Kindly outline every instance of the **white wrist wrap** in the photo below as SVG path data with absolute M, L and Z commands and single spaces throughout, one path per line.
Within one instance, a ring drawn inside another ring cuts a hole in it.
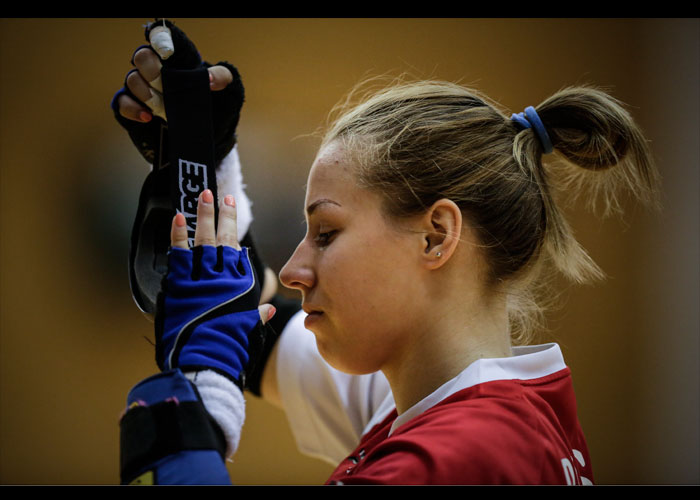
M 222 161 L 216 170 L 218 195 L 221 198 L 229 194 L 233 195 L 235 199 L 237 214 L 237 220 L 238 240 L 241 241 L 248 231 L 253 220 L 252 209 L 252 203 L 245 193 L 241 165 L 236 145 L 232 150 Z
M 184 375 L 195 384 L 205 407 L 209 413 L 215 420 L 223 432 L 227 443 L 226 457 L 230 459 L 237 449 L 245 417 L 245 400 L 243 394 L 235 384 L 225 377 L 215 372 L 207 370 L 198 372 L 189 372 Z

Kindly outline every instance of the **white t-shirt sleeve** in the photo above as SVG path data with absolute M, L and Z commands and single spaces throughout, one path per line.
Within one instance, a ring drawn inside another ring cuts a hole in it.
M 387 379 L 380 372 L 361 376 L 345 374 L 333 368 L 325 362 L 318 352 L 314 335 L 304 327 L 305 312 L 300 311 L 288 323 L 280 337 L 277 361 L 277 372 L 279 393 L 298 448 L 301 452 L 336 464 L 345 458 L 355 447 L 364 433 L 381 420 L 395 407 Z

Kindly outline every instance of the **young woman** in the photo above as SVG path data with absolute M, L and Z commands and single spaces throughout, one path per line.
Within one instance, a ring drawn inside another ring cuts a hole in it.
M 575 240 L 559 206 L 559 191 L 570 197 L 589 185 L 608 211 L 617 210 L 616 195 L 622 189 L 653 205 L 658 179 L 643 136 L 625 109 L 609 95 L 593 88 L 568 88 L 517 115 L 510 115 L 476 91 L 445 82 L 417 82 L 392 85 L 342 109 L 325 136 L 309 174 L 305 206 L 307 233 L 279 275 L 283 285 L 301 292 L 303 309 L 287 322 L 264 368 L 262 396 L 284 407 L 301 450 L 339 463 L 328 482 L 332 484 L 588 484 L 594 480 L 590 459 L 578 418 L 570 373 L 556 344 L 528 345 L 539 315 L 539 290 L 552 273 L 560 272 L 577 283 L 599 278 L 603 274 Z M 214 230 L 211 194 L 201 195 L 196 244 L 238 246 L 231 197 L 222 206 L 218 233 Z M 182 217 L 172 223 L 172 247 L 190 255 Z M 231 417 L 216 418 L 223 430 L 231 427 Z
M 443 82 L 417 82 L 390 87 L 345 111 L 330 128 L 310 172 L 306 198 L 308 231 L 279 277 L 284 285 L 302 291 L 306 327 L 313 332 L 320 356 L 339 371 L 352 374 L 383 373 L 394 401 L 382 400 L 376 394 L 380 381 L 364 381 L 365 388 L 336 374 L 324 377 L 328 384 L 308 379 L 308 362 L 304 360 L 303 333 L 282 338 L 276 357 L 281 400 L 306 451 L 339 456 L 325 441 L 361 439 L 360 446 L 342 462 L 330 480 L 345 483 L 584 483 L 593 479 L 587 449 L 577 418 L 570 374 L 556 345 L 526 346 L 537 318 L 537 291 L 548 271 L 558 271 L 579 283 L 602 275 L 574 238 L 556 201 L 555 190 L 573 179 L 589 180 L 602 191 L 608 210 L 616 208 L 613 188 L 624 188 L 653 204 L 656 176 L 645 142 L 629 115 L 607 94 L 591 88 L 567 88 L 514 119 L 474 91 Z M 549 164 L 542 159 L 553 150 L 570 165 Z M 309 399 L 309 393 L 338 403 L 337 415 L 328 405 Z M 343 434 L 336 431 L 343 420 L 351 424 Z M 275 395 L 274 378 L 263 388 Z

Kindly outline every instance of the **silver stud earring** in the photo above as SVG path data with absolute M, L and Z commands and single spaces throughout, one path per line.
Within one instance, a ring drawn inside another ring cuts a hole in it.
M 439 250 L 436 254 L 436 258 L 440 258 L 442 255 L 442 254 Z

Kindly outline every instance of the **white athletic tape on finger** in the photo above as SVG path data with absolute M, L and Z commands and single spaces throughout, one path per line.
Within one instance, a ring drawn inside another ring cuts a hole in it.
M 152 46 L 158 55 L 164 60 L 168 59 L 174 52 L 174 46 L 169 28 L 162 26 L 157 26 L 151 30 L 149 37 Z
M 161 76 L 160 77 L 160 73 L 155 79 L 149 82 L 149 85 L 154 89 L 160 93 L 162 93 L 163 92 Z
M 152 97 L 144 102 L 151 110 L 153 114 L 162 118 L 167 121 L 164 105 L 163 97 L 159 92 L 151 88 L 150 91 Z

